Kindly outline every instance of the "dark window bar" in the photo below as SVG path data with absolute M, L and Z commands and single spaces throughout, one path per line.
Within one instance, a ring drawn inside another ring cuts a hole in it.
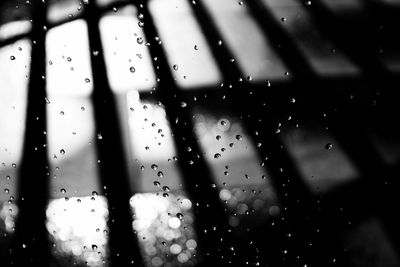
M 102 135 L 102 139 L 97 139 L 96 144 L 98 157 L 100 161 L 100 180 L 104 190 L 104 194 L 107 198 L 109 210 L 108 227 L 109 225 L 109 237 L 110 261 L 113 266 L 126 266 L 130 265 L 141 266 L 143 265 L 137 238 L 132 229 L 132 214 L 129 201 L 131 196 L 137 192 L 130 192 L 128 169 L 123 146 L 120 122 L 116 105 L 116 101 L 110 87 L 107 75 L 100 35 L 99 26 L 99 21 L 101 13 L 94 2 L 90 1 L 85 10 L 84 19 L 86 20 L 88 27 L 90 54 L 93 73 L 93 89 L 92 100 L 94 107 L 94 112 L 96 132 Z
M 264 100 L 270 94 L 255 92 L 252 97 L 248 92 L 262 86 L 238 81 L 241 73 L 238 67 L 229 61 L 233 57 L 225 45 L 216 45 L 221 38 L 217 28 L 200 1 L 193 6 L 193 11 L 206 37 L 211 50 L 224 77 L 224 82 L 234 87 L 226 93 L 233 102 L 255 142 L 261 142 L 260 156 L 270 158 L 264 162 L 270 169 L 281 199 L 287 209 L 282 216 L 289 223 L 277 231 L 265 230 L 257 237 L 261 247 L 271 264 L 278 266 L 291 264 L 280 259 L 279 248 L 284 246 L 298 250 L 311 266 L 330 265 L 320 260 L 329 258 L 327 252 L 334 254 L 338 246 L 334 243 L 341 229 L 328 221 L 332 218 L 328 211 L 342 205 L 354 206 L 354 212 L 367 213 L 372 211 L 361 207 L 374 189 L 378 188 L 382 201 L 375 203 L 369 201 L 376 213 L 379 209 L 378 205 L 384 203 L 394 203 L 395 192 L 386 197 L 384 185 L 372 180 L 387 175 L 391 180 L 398 173 L 398 167 L 389 169 L 377 154 L 366 136 L 363 123 L 354 124 L 358 114 L 349 115 L 351 106 L 345 107 L 339 112 L 333 111 L 330 124 L 335 135 L 365 179 L 347 187 L 354 190 L 344 190 L 326 201 L 330 209 L 323 214 L 317 212 L 321 207 L 318 201 L 311 196 L 279 139 L 273 132 L 272 122 L 276 119 L 272 112 L 264 108 L 263 103 L 255 99 L 260 94 Z M 27 117 L 22 162 L 20 167 L 19 200 L 19 213 L 9 262 L 16 266 L 49 265 L 51 251 L 48 241 L 48 235 L 45 225 L 48 196 L 48 172 L 46 130 L 45 47 L 46 4 L 35 0 L 32 5 L 33 25 L 30 35 L 32 42 L 32 60 L 28 96 Z M 101 180 L 109 205 L 110 255 L 113 266 L 127 266 L 133 262 L 142 264 L 136 237 L 132 232 L 129 199 L 133 192 L 128 191 L 128 177 L 115 101 L 108 82 L 99 34 L 98 23 L 101 14 L 115 5 L 99 10 L 91 0 L 83 17 L 88 22 L 91 51 L 99 51 L 98 56 L 91 54 L 94 90 L 92 98 L 95 109 L 96 131 L 104 137 L 97 143 Z M 152 58 L 158 58 L 155 62 L 157 76 L 160 80 L 156 95 L 165 106 L 175 138 L 186 188 L 192 201 L 199 204 L 195 209 L 196 223 L 203 255 L 203 265 L 228 264 L 225 260 L 218 259 L 220 255 L 232 256 L 222 249 L 235 244 L 227 230 L 223 208 L 216 192 L 210 186 L 213 181 L 209 170 L 201 155 L 193 129 L 189 112 L 180 107 L 180 102 L 185 100 L 185 96 L 173 79 L 163 48 L 154 42 L 149 47 Z M 310 88 L 294 96 L 309 104 L 312 94 L 317 94 L 319 98 L 325 92 L 318 92 L 318 88 L 333 88 L 314 74 L 307 61 L 290 38 L 265 7 L 255 1 L 249 1 L 248 6 L 264 33 L 277 43 L 276 51 L 290 68 L 294 83 L 282 86 L 284 93 L 272 97 L 285 98 L 295 87 Z M 360 49 L 360 42 L 353 44 L 340 36 L 335 27 L 329 27 L 333 20 L 321 3 L 313 2 L 311 12 L 321 29 L 328 29 L 329 34 L 350 58 L 360 66 L 374 87 L 380 82 L 368 75 L 375 71 L 379 78 L 390 76 L 377 64 L 371 64 L 371 59 L 376 60 L 370 48 Z M 157 36 L 157 31 L 145 2 L 134 3 L 144 15 L 144 32 L 148 41 Z M 395 234 L 397 222 L 383 210 L 380 215 L 384 218 L 386 228 L 398 249 L 400 237 Z M 311 225 L 319 220 L 325 229 L 321 234 L 312 233 Z M 297 235 L 288 246 L 282 236 L 292 229 Z M 0 47 L 27 36 L 23 34 L 1 42 Z M 361 190 L 362 200 L 353 201 L 353 193 Z M 312 249 L 305 246 L 307 240 L 318 240 Z M 267 234 L 275 237 L 274 242 L 265 241 Z M 351 37 L 351 32 L 346 31 L 346 36 Z M 236 244 L 244 251 L 243 244 Z M 187 146 L 191 148 L 191 152 L 186 151 Z M 215 225 L 219 229 L 213 233 Z M 179 122 L 172 123 L 177 117 Z M 342 264 L 347 265 L 344 257 Z M 272 243 L 279 244 L 274 248 Z M 286 109 L 292 108 L 284 105 Z
M 31 6 L 32 10 L 32 28 L 30 36 L 32 43 L 32 56 L 29 84 L 28 85 L 28 97 L 22 161 L 19 167 L 19 182 L 18 186 L 19 194 L 19 198 L 17 202 L 19 210 L 19 215 L 16 223 L 15 232 L 12 249 L 10 252 L 11 258 L 9 264 L 15 266 L 48 266 L 49 264 L 51 250 L 48 241 L 48 234 L 45 223 L 46 221 L 46 209 L 49 197 L 49 176 L 47 152 L 46 121 L 46 85 L 45 76 L 46 72 L 45 55 L 45 39 L 46 31 L 44 27 L 46 24 L 46 4 L 41 1 L 34 1 Z

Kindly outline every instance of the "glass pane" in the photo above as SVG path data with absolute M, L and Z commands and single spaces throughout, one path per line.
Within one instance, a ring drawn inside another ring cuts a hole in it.
M 264 2 L 272 12 L 276 20 L 281 22 L 284 29 L 288 31 L 292 38 L 296 41 L 297 45 L 305 55 L 316 73 L 327 76 L 338 75 L 353 75 L 359 72 L 356 66 L 346 58 L 344 54 L 322 33 L 317 30 L 316 24 L 312 20 L 300 1 L 288 0 L 277 1 L 275 0 L 264 0 Z
M 252 76 L 254 80 L 261 81 L 279 79 L 289 79 L 285 74 L 288 70 L 281 60 L 276 55 L 272 48 L 272 44 L 273 40 L 269 40 L 263 35 L 248 11 L 245 5 L 240 5 L 241 1 L 229 0 L 223 0 L 217 1 L 207 0 L 203 2 L 207 7 L 220 30 L 223 37 L 226 41 L 228 46 L 232 51 L 235 57 L 245 76 Z
M 22 153 L 23 140 L 24 136 L 27 98 L 27 86 L 30 67 L 30 57 L 31 45 L 29 40 L 23 39 L 10 45 L 0 48 L 0 128 L 0 229 L 0 243 L 1 247 L 0 252 L 8 246 L 4 245 L 8 241 L 7 236 L 13 232 L 14 223 L 18 210 L 17 206 L 14 204 L 14 200 L 18 197 L 17 186 L 18 175 Z
M 203 150 L 205 159 L 210 166 L 213 174 L 216 180 L 215 185 L 219 190 L 219 197 L 227 206 L 229 213 L 229 225 L 243 231 L 246 227 L 260 225 L 266 222 L 271 215 L 276 216 L 279 209 L 279 205 L 276 191 L 272 184 L 268 170 L 261 166 L 262 161 L 259 157 L 256 150 L 251 141 L 251 137 L 247 134 L 242 124 L 240 119 L 235 116 L 231 115 L 229 111 L 215 112 L 215 109 L 196 107 L 194 113 L 195 130 Z
M 92 77 L 90 63 L 89 47 L 87 33 L 87 24 L 82 20 L 77 20 L 54 28 L 48 31 L 46 39 L 46 49 L 47 55 L 46 59 L 47 65 L 46 72 L 47 88 L 48 94 L 52 95 L 77 96 L 88 96 L 93 90 L 91 81 Z
M 147 42 L 144 37 L 143 30 L 138 26 L 137 11 L 132 5 L 127 7 L 118 9 L 118 11 L 107 13 L 100 21 L 101 38 L 103 43 L 108 76 L 110 81 L 111 88 L 117 93 L 126 92 L 133 89 L 141 91 L 149 91 L 155 86 L 156 82 L 155 73 L 154 74 L 152 63 L 147 46 Z
M 159 0 L 151 0 L 149 9 L 150 8 L 160 35 L 160 39 L 167 54 L 173 75 L 179 85 L 188 88 L 196 88 L 200 86 L 213 85 L 220 84 L 221 76 L 201 30 L 195 19 L 188 1 L 184 0 L 175 0 L 171 1 Z
M 293 157 L 303 177 L 310 188 L 314 193 L 322 194 L 333 189 L 337 186 L 351 181 L 359 176 L 359 174 L 335 139 L 335 138 L 321 128 L 307 126 L 303 126 L 285 131 L 282 137 L 289 151 Z

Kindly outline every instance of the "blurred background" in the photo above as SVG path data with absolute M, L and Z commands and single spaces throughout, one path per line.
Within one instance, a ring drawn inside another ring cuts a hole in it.
M 362 266 L 381 267 L 400 266 L 400 245 L 397 190 L 400 167 L 400 134 L 397 90 L 400 80 L 400 53 L 397 27 L 400 23 L 400 0 L 124 0 L 9 0 L 0 2 L 0 266 L 280 266 Z

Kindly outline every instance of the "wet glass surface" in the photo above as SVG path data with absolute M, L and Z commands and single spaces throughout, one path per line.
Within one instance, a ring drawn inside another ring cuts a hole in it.
M 297 266 L 392 267 L 399 265 L 400 241 L 397 231 L 400 222 L 397 217 L 399 161 L 400 157 L 397 92 L 399 64 L 397 29 L 399 14 L 399 0 L 325 0 L 321 1 L 283 0 L 217 0 L 150 0 L 146 1 L 84 0 L 18 1 L 0 2 L 0 266 L 99 266 L 103 267 L 126 266 L 253 266 L 292 267 Z

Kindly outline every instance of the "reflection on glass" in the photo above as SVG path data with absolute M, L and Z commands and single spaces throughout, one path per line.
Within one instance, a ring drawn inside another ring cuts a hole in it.
M 197 262 L 196 249 L 197 245 L 195 233 L 193 226 L 194 216 L 191 210 L 192 202 L 187 198 L 179 194 L 174 194 L 170 192 L 164 194 L 154 193 L 135 194 L 130 201 L 134 214 L 133 228 L 137 233 L 143 252 L 147 266 L 193 266 Z
M 197 111 L 194 116 L 195 124 L 195 130 L 206 158 L 216 179 L 216 185 L 219 189 L 219 198 L 227 205 L 230 214 L 229 223 L 232 227 L 241 227 L 249 223 L 259 223 L 266 220 L 270 215 L 274 216 L 279 213 L 279 206 L 277 206 L 277 195 L 271 183 L 269 176 L 257 154 L 255 148 L 250 141 L 249 137 L 245 132 L 239 120 L 235 117 L 228 114 L 219 115 L 213 114 L 203 111 Z
M 53 253 L 59 263 L 65 266 L 79 265 L 94 266 L 106 266 L 106 261 L 108 253 L 107 248 L 107 238 L 108 230 L 106 224 L 108 217 L 108 212 L 107 201 L 103 196 L 99 196 L 94 192 L 92 196 L 64 198 L 51 200 L 46 211 L 47 217 L 47 221 L 46 225 L 53 242 Z
M 132 89 L 149 91 L 156 84 L 156 80 L 152 65 L 152 61 L 146 44 L 147 42 L 144 37 L 143 29 L 138 26 L 137 10 L 132 6 L 128 6 L 117 10 L 119 12 L 111 12 L 101 18 L 100 23 L 101 38 L 104 48 L 104 55 L 111 88 L 116 92 L 125 92 Z
M 176 150 L 174 144 L 173 137 L 166 115 L 165 109 L 161 103 L 157 104 L 152 102 L 140 101 L 139 94 L 135 91 L 130 91 L 127 97 L 129 127 L 132 153 L 135 161 L 135 167 L 134 182 L 139 190 L 144 192 L 159 190 L 164 185 L 168 186 L 171 190 L 180 188 L 180 184 L 181 178 L 177 164 Z

